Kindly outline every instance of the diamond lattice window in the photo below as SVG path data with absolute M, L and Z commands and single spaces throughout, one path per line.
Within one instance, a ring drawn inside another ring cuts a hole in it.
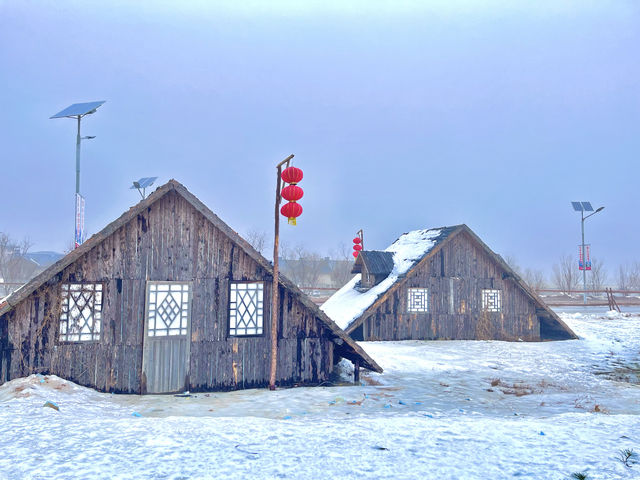
M 148 283 L 147 328 L 147 335 L 151 337 L 165 336 L 186 335 L 189 321 L 190 301 L 190 285 L 187 283 L 154 283 Z
M 231 336 L 260 335 L 263 333 L 263 282 L 255 282 L 253 283 L 231 283 L 230 288 L 230 313 L 229 332 Z
M 428 312 L 428 288 L 409 288 L 408 290 L 407 311 L 410 312 Z
M 493 312 L 500 312 L 502 308 L 501 294 L 501 290 L 495 289 L 482 289 L 482 309 L 486 311 Z
M 62 299 L 61 306 L 59 340 L 65 342 L 100 341 L 102 311 L 103 285 L 98 283 L 64 283 L 62 287 Z

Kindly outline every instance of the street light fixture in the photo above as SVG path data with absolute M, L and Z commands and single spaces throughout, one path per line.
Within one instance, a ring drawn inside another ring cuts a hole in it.
M 581 227 L 582 241 L 581 246 L 582 264 L 581 269 L 583 273 L 583 304 L 587 305 L 587 295 L 586 272 L 587 268 L 586 259 L 585 240 L 584 231 L 584 223 L 586 219 L 603 210 L 606 207 L 602 206 L 594 210 L 590 202 L 582 201 L 584 202 L 577 202 L 573 201 L 572 205 L 575 211 L 581 211 Z M 584 212 L 594 212 L 585 216 Z
M 95 138 L 95 136 L 89 136 L 81 137 L 80 133 L 81 127 L 81 121 L 82 117 L 95 113 L 96 111 L 106 101 L 96 101 L 83 103 L 73 104 L 54 115 L 49 119 L 62 118 L 70 118 L 77 119 L 76 156 L 76 180 L 75 235 L 75 249 L 83 242 L 84 212 L 84 199 L 80 194 L 80 162 L 81 140 Z

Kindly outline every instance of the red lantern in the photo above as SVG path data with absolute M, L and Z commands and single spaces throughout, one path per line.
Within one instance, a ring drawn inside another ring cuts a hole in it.
M 355 237 L 353 240 L 354 245 L 355 244 L 359 244 L 361 243 L 361 239 L 359 237 Z
M 296 217 L 300 216 L 303 210 L 301 205 L 295 202 L 289 202 L 282 206 L 280 211 L 282 215 L 288 218 L 288 223 L 291 225 L 296 225 Z
M 292 166 L 288 167 L 282 171 L 281 176 L 282 180 L 287 183 L 294 184 L 294 185 L 300 182 L 303 178 L 303 173 L 301 169 Z
M 294 202 L 300 200 L 303 196 L 304 193 L 302 188 L 296 185 L 289 185 L 282 189 L 281 196 L 286 200 Z
M 355 258 L 357 258 L 359 254 L 359 252 L 357 251 L 355 251 L 352 253 Z
M 353 249 L 356 251 L 361 251 L 363 249 L 362 245 L 358 244 L 357 244 L 353 246 Z

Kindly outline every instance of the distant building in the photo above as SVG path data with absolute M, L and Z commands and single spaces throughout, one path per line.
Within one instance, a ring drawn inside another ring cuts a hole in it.
M 53 374 L 101 391 L 131 393 L 164 393 L 180 391 L 226 390 L 267 386 L 270 368 L 272 265 L 183 186 L 173 179 L 0 303 L 0 383 L 34 373 Z M 317 385 L 327 380 L 337 359 L 344 356 L 357 366 L 381 372 L 380 367 L 284 275 L 279 283 L 278 350 L 277 384 L 282 385 Z
M 569 328 L 526 284 L 507 264 L 501 257 L 492 251 L 465 224 L 457 226 L 415 231 L 404 234 L 384 251 L 362 251 L 356 260 L 352 272 L 358 274 L 323 304 L 321 309 L 356 340 L 459 339 L 488 339 L 514 341 L 530 341 L 572 339 L 578 338 Z
M 4 256 L 4 258 L 0 258 L 0 300 L 17 289 L 23 284 L 27 282 L 37 274 L 41 272 L 48 266 L 60 259 L 64 255 L 54 252 L 29 252 L 23 255 L 17 248 L 16 251 Z
M 40 251 L 36 252 L 28 252 L 23 256 L 36 264 L 40 268 L 45 268 L 53 264 L 65 255 L 60 253 L 51 251 Z

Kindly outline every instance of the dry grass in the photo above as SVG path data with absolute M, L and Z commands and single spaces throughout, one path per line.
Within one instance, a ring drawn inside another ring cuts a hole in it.
M 365 375 L 361 375 L 361 380 L 365 383 L 370 386 L 378 386 L 382 385 L 382 383 L 372 378 Z
M 498 378 L 493 378 L 489 380 L 491 387 L 496 387 L 503 393 L 509 395 L 521 396 L 530 395 L 536 393 L 541 393 L 541 391 L 533 388 L 532 386 L 523 382 L 519 382 L 509 383 L 505 382 Z M 493 391 L 492 389 L 488 389 L 488 391 Z

